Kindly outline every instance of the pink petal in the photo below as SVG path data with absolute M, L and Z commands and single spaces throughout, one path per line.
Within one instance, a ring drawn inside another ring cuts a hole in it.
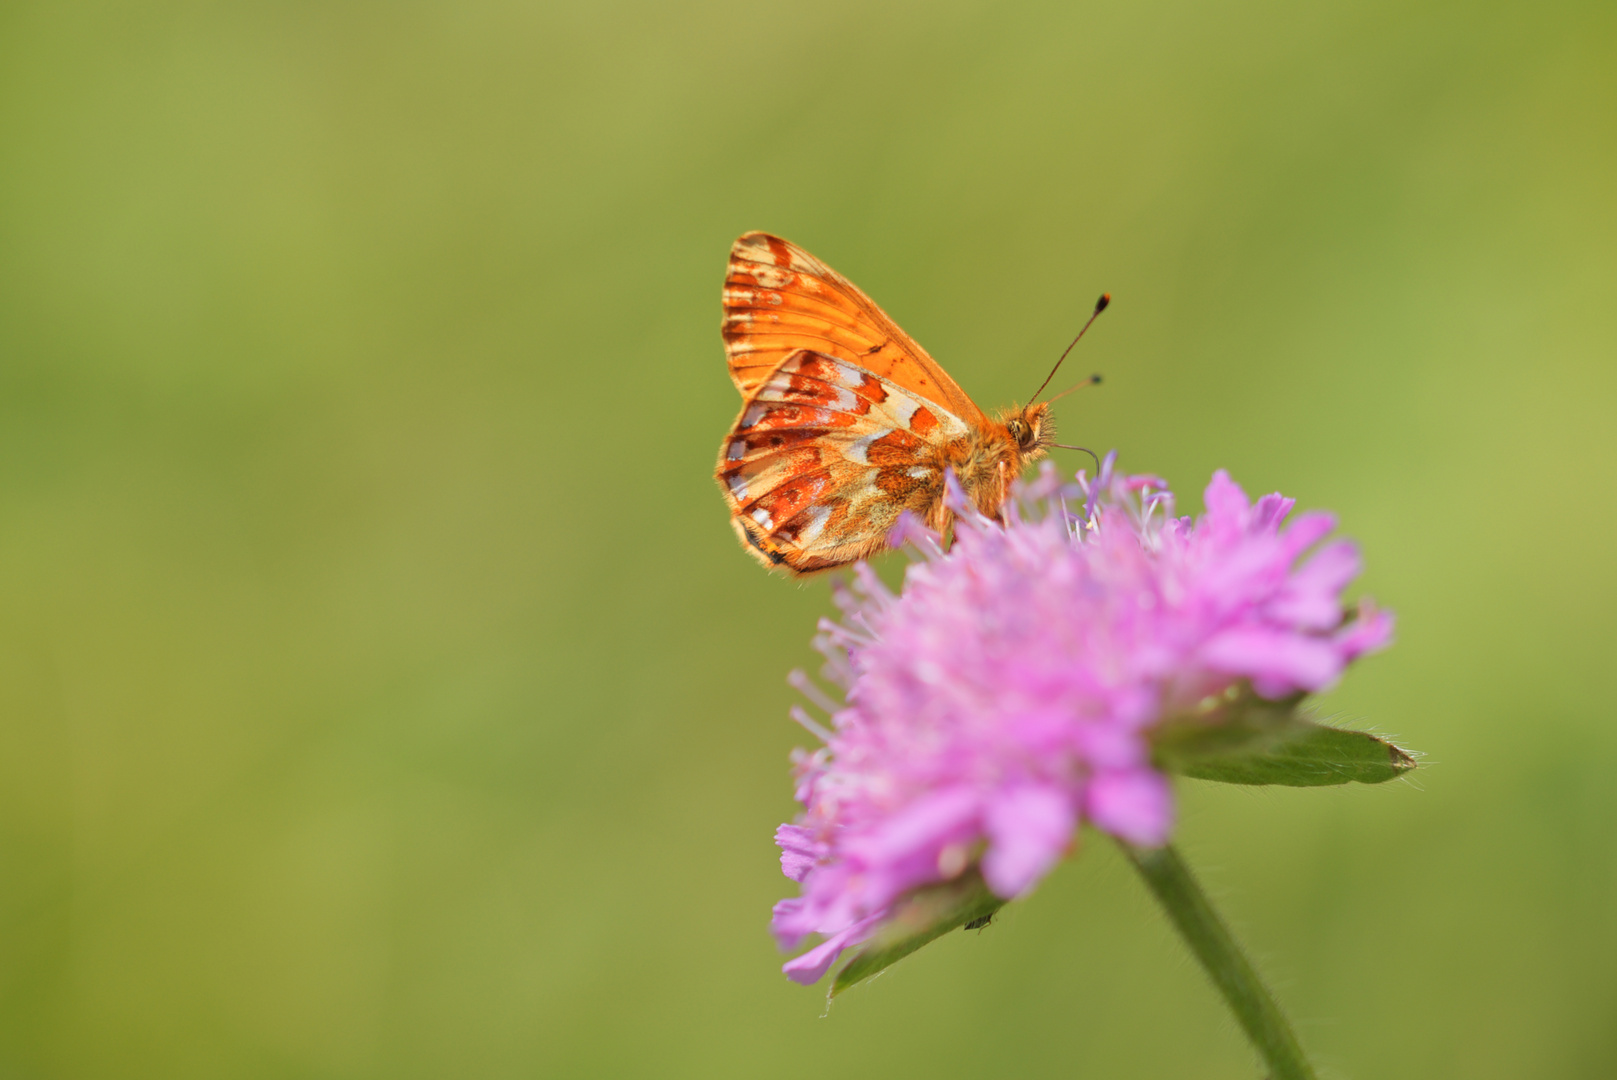
M 1366 653 L 1382 649 L 1391 643 L 1394 627 L 1394 616 L 1389 612 L 1376 610 L 1369 603 L 1364 602 L 1357 618 L 1344 629 L 1335 639 L 1337 648 L 1341 651 L 1344 661 L 1350 661 Z
M 1331 533 L 1336 528 L 1336 517 L 1328 512 L 1311 511 L 1299 516 L 1280 534 L 1285 561 L 1288 565 L 1310 547 Z
M 1295 500 L 1283 496 L 1277 492 L 1260 497 L 1254 509 L 1253 526 L 1255 531 L 1275 530 L 1295 505 Z
M 780 861 L 783 874 L 793 881 L 802 882 L 816 862 L 816 854 L 811 830 L 800 826 L 784 824 L 776 830 L 775 841 L 781 850 Z
M 1249 677 L 1260 694 L 1270 697 L 1278 697 L 1298 689 L 1316 691 L 1328 686 L 1340 674 L 1342 663 L 1339 651 L 1329 640 L 1258 627 L 1245 627 L 1222 631 L 1202 646 L 1201 660 L 1210 667 L 1228 674 Z
M 1204 503 L 1209 521 L 1235 524 L 1242 528 L 1246 526 L 1250 502 L 1244 490 L 1232 480 L 1226 470 L 1221 469 L 1216 471 L 1204 492 Z
M 1349 541 L 1338 541 L 1320 549 L 1292 575 L 1281 595 L 1266 611 L 1271 617 L 1301 629 L 1316 630 L 1330 629 L 1340 623 L 1342 616 L 1340 593 L 1359 572 L 1360 564 L 1357 547 Z
M 864 862 L 876 864 L 897 860 L 917 852 L 938 847 L 965 832 L 974 830 L 980 804 L 979 796 L 971 789 L 959 786 L 932 793 L 918 800 L 882 824 L 876 831 L 849 841 L 844 849 Z
M 841 952 L 860 943 L 868 936 L 871 929 L 885 913 L 862 919 L 818 945 L 783 965 L 782 970 L 791 980 L 802 985 L 809 985 L 820 980 L 836 962 Z
M 1085 812 L 1097 827 L 1137 845 L 1157 846 L 1165 842 L 1171 829 L 1173 817 L 1172 793 L 1166 779 L 1149 769 L 1103 773 L 1092 779 L 1085 792 Z
M 1115 769 L 1144 766 L 1148 757 L 1148 748 L 1135 729 L 1100 723 L 1092 723 L 1079 728 L 1073 734 L 1074 747 L 1092 767 L 1103 769 Z
M 1075 813 L 1070 799 L 1056 788 L 1040 785 L 1022 785 L 999 794 L 989 805 L 984 819 L 991 846 L 981 862 L 983 875 L 995 894 L 1006 899 L 1014 898 L 1028 889 L 1063 855 L 1070 841 L 1075 824 Z
M 812 926 L 806 925 L 804 917 L 805 901 L 800 898 L 785 898 L 774 904 L 769 931 L 775 936 L 779 948 L 784 951 L 795 948 L 802 938 L 812 931 Z

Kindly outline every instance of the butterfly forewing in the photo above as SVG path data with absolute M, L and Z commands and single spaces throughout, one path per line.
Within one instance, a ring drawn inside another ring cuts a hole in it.
M 725 443 L 717 472 L 739 534 L 766 563 L 806 572 L 850 562 L 883 548 L 888 531 L 905 509 L 928 521 L 941 505 L 944 465 L 951 447 L 967 436 L 969 428 L 961 418 L 865 368 L 825 353 L 800 349 L 788 355 L 755 389 Z
M 949 376 L 862 291 L 808 253 L 780 237 L 750 231 L 733 244 L 723 295 L 724 308 L 723 333 L 731 377 L 745 399 L 792 353 L 806 348 L 866 370 L 974 425 L 988 422 L 979 409 Z

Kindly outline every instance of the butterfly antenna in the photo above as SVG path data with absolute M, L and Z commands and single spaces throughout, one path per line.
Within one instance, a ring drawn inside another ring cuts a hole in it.
M 1067 356 L 1081 339 L 1099 315 L 1107 308 L 1111 299 L 1109 293 L 1104 293 L 1097 301 L 1091 315 L 1077 335 L 1062 354 L 1047 377 L 1030 400 L 1029 404 L 1037 400 L 1054 376 Z
M 1083 387 L 1091 385 L 1096 385 L 1102 382 L 1102 376 L 1097 373 L 1055 395 L 1048 399 L 1047 403 L 1051 404 Z
M 1094 451 L 1088 448 L 1072 445 L 1050 443 L 1050 447 L 1080 451 L 1087 454 L 1095 461 L 1096 469 L 1096 475 L 1099 475 L 1101 467 L 1099 458 Z

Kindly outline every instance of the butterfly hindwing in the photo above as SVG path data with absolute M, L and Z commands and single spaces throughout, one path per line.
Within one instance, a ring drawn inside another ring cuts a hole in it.
M 782 565 L 801 573 L 852 562 L 879 550 L 900 513 L 907 509 L 927 521 L 942 504 L 943 471 L 950 447 L 966 437 L 970 429 L 959 417 L 864 368 L 826 353 L 797 349 L 758 384 L 724 444 L 716 474 L 743 540 L 768 565 Z

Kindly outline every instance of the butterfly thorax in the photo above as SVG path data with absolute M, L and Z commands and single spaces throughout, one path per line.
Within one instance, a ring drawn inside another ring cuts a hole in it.
M 1012 483 L 1019 478 L 1025 465 L 1043 456 L 1055 432 L 1046 404 L 1038 403 L 1023 407 L 1012 407 L 953 446 L 946 463 L 954 469 L 966 493 L 986 517 L 998 518 Z
M 986 517 L 998 517 L 1011 488 L 1029 462 L 1045 457 L 1045 447 L 1055 435 L 1047 405 L 1035 404 L 1025 407 L 1013 407 L 952 445 L 944 463 L 953 469 L 966 493 Z

